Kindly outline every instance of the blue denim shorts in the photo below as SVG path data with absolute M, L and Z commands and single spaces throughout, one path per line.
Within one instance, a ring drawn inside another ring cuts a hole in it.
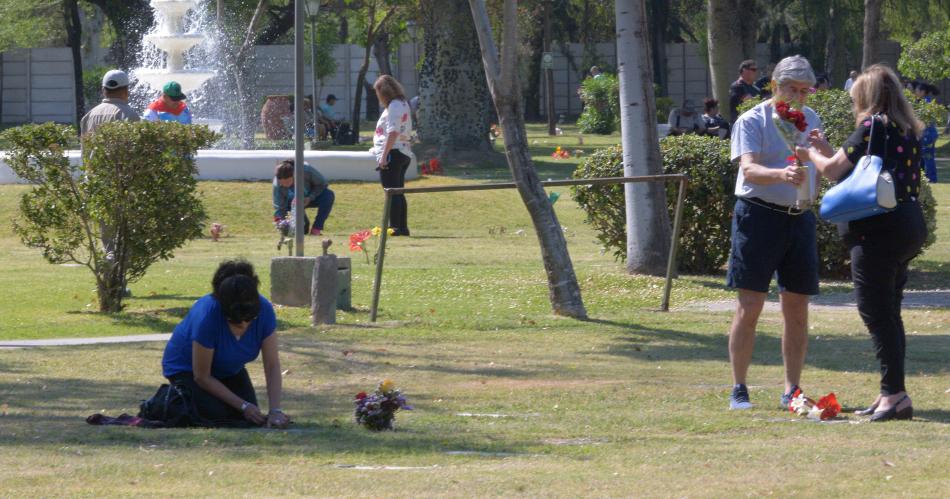
M 818 258 L 816 236 L 816 219 L 814 213 L 810 211 L 795 215 L 780 211 L 755 202 L 740 198 L 736 201 L 732 222 L 732 246 L 728 264 L 727 285 L 732 288 L 745 289 L 761 292 L 768 292 L 773 275 L 777 275 L 778 289 L 806 295 L 817 295 L 819 291 L 818 278 Z

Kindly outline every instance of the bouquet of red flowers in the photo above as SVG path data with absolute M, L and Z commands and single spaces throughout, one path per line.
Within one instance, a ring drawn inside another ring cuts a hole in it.
M 396 412 L 401 409 L 412 410 L 406 399 L 396 387 L 393 381 L 387 379 L 380 383 L 375 391 L 371 394 L 362 391 L 356 395 L 354 402 L 356 407 L 354 414 L 355 421 L 371 431 L 393 430 L 393 424 Z
M 797 166 L 805 169 L 805 180 L 797 187 L 796 207 L 802 209 L 810 205 L 813 199 L 812 192 L 812 181 L 813 175 L 808 173 L 809 168 L 801 163 L 795 155 L 795 146 L 806 146 L 806 137 L 807 123 L 804 113 L 800 110 L 791 107 L 789 103 L 782 101 L 774 101 L 773 121 L 781 137 L 791 152 Z
M 783 101 L 777 101 L 775 104 L 775 110 L 781 120 L 794 126 L 800 133 L 804 133 L 807 128 L 807 122 L 804 113 L 801 111 L 793 108 L 787 103 Z
M 819 399 L 817 402 L 805 396 L 800 389 L 797 388 L 789 405 L 789 411 L 810 419 L 826 420 L 835 418 L 840 412 L 842 408 L 833 392 Z

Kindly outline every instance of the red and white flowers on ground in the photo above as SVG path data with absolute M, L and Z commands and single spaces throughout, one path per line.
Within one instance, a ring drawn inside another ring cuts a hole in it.
M 835 418 L 840 412 L 842 408 L 833 392 L 825 396 L 820 398 L 817 402 L 807 397 L 798 389 L 794 394 L 789 406 L 789 411 L 805 418 L 819 420 L 826 420 Z

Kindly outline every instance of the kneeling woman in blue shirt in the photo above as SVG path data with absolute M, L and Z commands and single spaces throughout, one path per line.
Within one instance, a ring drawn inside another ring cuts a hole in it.
M 176 327 L 164 352 L 162 363 L 163 374 L 172 384 L 180 387 L 190 394 L 198 415 L 216 425 L 231 426 L 247 424 L 283 427 L 291 421 L 280 409 L 282 381 L 277 342 L 275 312 L 270 302 L 258 293 L 259 281 L 251 264 L 245 261 L 225 261 L 218 268 L 212 280 L 213 292 L 197 300 L 183 321 Z M 269 412 L 265 415 L 258 407 L 256 395 L 245 365 L 257 358 L 261 352 L 263 357 Z

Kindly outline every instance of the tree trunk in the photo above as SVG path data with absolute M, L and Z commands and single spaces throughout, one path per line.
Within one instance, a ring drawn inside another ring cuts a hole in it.
M 548 68 L 544 70 L 545 90 L 545 111 L 547 120 L 549 136 L 555 136 L 557 119 L 555 115 L 553 69 Z M 545 52 L 552 52 L 552 0 L 547 0 L 544 4 L 543 43 Z
M 367 119 L 371 120 L 378 119 L 381 114 L 380 103 L 373 87 L 373 84 L 366 80 L 364 80 L 364 90 L 366 94 L 366 111 L 364 115 Z
M 615 0 L 617 44 L 624 176 L 662 175 L 662 166 L 657 135 L 655 99 L 652 90 L 653 78 L 650 61 L 649 37 L 644 0 Z M 627 237 L 627 272 L 655 275 L 665 275 L 671 233 L 665 195 L 665 185 L 657 182 L 625 184 L 625 193 Z
M 478 38 L 465 0 L 423 0 L 424 56 L 419 76 L 419 92 L 420 102 L 417 127 L 419 138 L 426 145 L 438 147 L 438 155 L 443 158 L 450 157 L 455 150 L 490 151 L 489 131 L 492 119 L 491 96 L 487 88 L 485 72 L 480 61 Z
M 713 94 L 716 99 L 722 103 L 728 103 L 729 93 L 729 87 L 736 77 L 738 68 L 743 56 L 743 50 L 741 34 L 736 18 L 736 5 L 735 0 L 709 0 L 707 16 L 708 46 L 708 51 Z
M 379 32 L 373 44 L 373 55 L 379 68 L 379 75 L 393 75 L 392 65 L 390 61 L 391 57 L 390 37 L 388 31 L 384 29 Z
M 827 36 L 825 48 L 825 70 L 836 87 L 840 88 L 846 79 L 849 68 L 841 62 L 845 60 L 842 56 L 842 44 L 839 40 L 836 28 L 840 23 L 841 17 L 837 1 L 834 0 L 829 2 L 828 13 L 826 17 L 826 28 Z
M 484 0 L 469 0 L 479 42 L 488 85 L 499 117 L 505 139 L 507 160 L 520 195 L 530 215 L 539 240 L 542 258 L 548 281 L 550 300 L 554 314 L 586 319 L 586 312 L 561 226 L 537 175 L 528 150 L 522 111 L 521 90 L 518 77 L 518 58 L 519 42 L 517 32 L 517 8 L 515 0 L 506 0 L 504 6 L 504 29 L 501 64 L 494 42 Z
M 227 59 L 227 68 L 231 75 L 237 99 L 237 108 L 239 127 L 238 134 L 245 148 L 252 149 L 254 144 L 254 137 L 260 117 L 253 112 L 258 108 L 251 96 L 252 76 L 249 69 L 253 55 L 253 48 L 257 30 L 268 4 L 268 0 L 259 0 L 254 12 L 245 32 L 242 44 L 235 50 L 229 46 L 227 35 L 220 37 Z
M 369 40 L 364 52 L 364 60 L 359 70 L 356 82 L 353 107 L 351 117 L 352 130 L 358 133 L 361 119 L 362 96 L 365 85 L 364 84 L 368 70 L 370 53 L 372 48 L 371 46 L 372 42 Z
M 670 2 L 667 0 L 651 0 L 652 4 L 652 52 L 652 58 L 654 81 L 659 87 L 662 95 L 668 95 L 668 82 L 666 52 L 666 33 L 670 18 Z
M 85 112 L 85 107 L 83 87 L 83 75 L 81 45 L 82 29 L 79 11 L 78 0 L 65 0 L 63 5 L 64 11 L 64 19 L 67 36 L 67 41 L 72 53 L 74 82 L 75 116 L 75 122 L 78 126 L 80 120 Z
M 880 58 L 878 51 L 878 44 L 880 37 L 880 24 L 881 18 L 882 0 L 865 0 L 864 4 L 865 8 L 864 23 L 862 70 L 878 62 Z
M 737 23 L 742 51 L 741 55 L 743 59 L 754 59 L 756 55 L 756 44 L 758 36 L 758 29 L 759 17 L 757 13 L 757 0 L 734 0 L 734 12 L 733 17 L 737 19 Z M 736 71 L 740 59 L 736 65 Z M 742 15 L 735 15 L 740 12 Z
M 542 77 L 541 60 L 542 54 L 544 50 L 544 41 L 543 30 L 535 30 L 534 34 L 527 43 L 529 50 L 528 60 L 526 61 L 527 69 L 527 80 L 525 86 L 525 119 L 528 121 L 540 121 L 542 116 L 541 109 L 541 95 L 540 90 Z

